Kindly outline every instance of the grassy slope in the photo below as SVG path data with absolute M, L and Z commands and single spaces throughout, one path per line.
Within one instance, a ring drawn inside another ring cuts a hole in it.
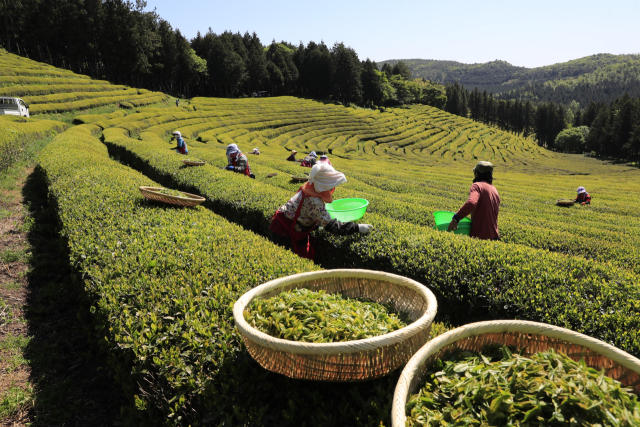
M 5 347 L 17 352 L 10 357 L 26 353 L 26 349 L 30 347 L 29 364 L 47 378 L 62 378 L 62 382 L 51 381 L 37 382 L 41 392 L 36 398 L 36 412 L 45 423 L 61 423 L 72 415 L 88 421 L 89 414 L 77 408 L 91 408 L 80 396 L 90 384 L 86 378 L 97 365 L 88 363 L 85 355 L 91 355 L 91 348 L 85 348 L 82 340 L 86 333 L 75 321 L 75 304 L 82 307 L 83 301 L 57 297 L 56 286 L 61 286 L 65 295 L 73 294 L 72 284 L 59 285 L 69 279 L 65 270 L 55 277 L 46 277 L 45 273 L 55 269 L 50 264 L 60 263 L 50 250 L 44 249 L 56 239 L 56 235 L 40 234 L 49 226 L 44 217 L 44 205 L 33 210 L 34 220 L 31 249 L 35 257 L 33 282 L 42 286 L 41 297 L 33 301 L 33 315 L 25 320 L 32 323 L 33 334 L 24 336 L 42 337 L 64 330 L 41 323 L 43 318 L 52 317 L 60 321 L 77 347 L 67 348 L 61 343 L 46 347 L 35 347 L 27 341 L 4 337 Z M 618 209 L 631 212 L 632 218 L 637 219 L 637 202 L 620 198 L 620 189 L 637 193 L 638 170 L 620 165 L 609 165 L 583 156 L 548 154 L 525 162 L 506 162 L 498 166 L 496 183 L 505 201 L 505 214 L 518 218 L 521 213 L 513 205 L 526 203 L 528 190 L 535 193 L 533 204 L 545 198 L 551 204 L 555 198 L 571 196 L 578 185 L 585 185 L 594 195 L 594 207 L 570 213 L 580 212 L 584 215 L 597 214 L 598 209 Z M 470 169 L 474 162 L 467 159 L 459 161 L 411 157 L 395 154 L 377 155 L 359 150 L 346 158 L 331 157 L 335 166 L 350 175 L 362 174 L 358 179 L 352 179 L 339 190 L 352 190 L 380 174 L 393 178 L 395 174 L 401 181 L 439 188 L 451 194 L 450 209 L 464 201 L 471 176 Z M 268 169 L 267 160 L 284 158 L 289 152 L 280 143 L 272 144 L 242 138 L 246 132 L 220 138 L 220 143 L 201 144 L 189 141 L 193 154 L 197 156 L 199 146 L 203 152 L 212 150 L 221 154 L 228 137 L 238 142 L 246 152 L 258 145 L 264 156 L 250 158 L 256 172 Z M 59 402 L 46 389 L 61 383 L 76 400 L 72 399 L 73 404 Z M 374 123 L 381 118 L 367 111 L 344 109 L 347 115 L 364 118 L 368 123 Z M 44 359 L 38 357 L 46 352 L 60 355 L 52 364 L 37 368 Z M 38 117 L 71 123 L 74 113 Z M 80 365 L 89 369 L 76 376 L 60 373 L 66 370 L 74 370 L 78 361 Z M 85 113 L 103 114 L 113 112 L 116 107 L 102 107 Z M 36 202 L 38 195 L 34 180 L 28 200 Z M 110 418 L 104 414 L 110 410 L 108 404 L 100 421 L 108 425 Z M 69 353 L 81 353 L 84 358 L 70 358 Z M 6 283 L 5 288 L 11 290 L 16 284 Z M 450 130 L 455 131 L 456 124 L 447 124 Z M 25 252 L 26 246 L 11 250 Z M 404 195 L 391 192 L 399 200 Z M 397 123 L 388 123 L 390 129 Z M 28 390 L 30 386 L 26 385 L 21 389 Z M 63 408 L 54 412 L 53 407 Z M 295 186 L 288 185 L 292 192 Z M 397 111 L 398 117 L 404 112 Z M 172 106 L 171 102 L 162 105 Z

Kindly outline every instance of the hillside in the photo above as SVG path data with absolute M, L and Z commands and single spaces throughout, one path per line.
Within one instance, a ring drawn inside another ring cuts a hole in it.
M 122 415 L 135 425 L 389 425 L 391 403 L 398 372 L 373 381 L 341 384 L 295 380 L 265 370 L 251 358 L 232 318 L 232 304 L 249 289 L 276 278 L 319 269 L 356 268 L 383 271 L 414 279 L 435 292 L 438 299 L 438 321 L 454 326 L 487 319 L 525 319 L 559 325 L 594 337 L 640 356 L 640 202 L 635 196 L 640 190 L 640 170 L 585 157 L 551 152 L 526 139 L 425 105 L 373 110 L 289 96 L 239 99 L 197 97 L 173 107 L 164 94 L 155 94 L 164 101 L 147 106 L 109 100 L 107 112 L 65 110 L 69 119 L 40 153 L 34 182 L 41 187 L 63 244 L 62 264 L 73 267 L 78 290 L 87 300 L 79 310 L 91 317 L 91 339 L 100 341 L 111 374 L 127 399 Z M 290 179 L 310 170 L 285 159 L 294 148 L 302 155 L 312 150 L 329 153 L 332 164 L 348 178 L 334 193 L 335 199 L 366 198 L 370 204 L 361 222 L 375 226 L 370 235 L 336 236 L 322 229 L 313 232 L 316 262 L 300 258 L 276 243 L 268 226 L 275 210 L 297 192 L 301 184 Z M 495 166 L 495 185 L 500 194 L 500 241 L 486 241 L 434 230 L 434 211 L 456 211 L 467 198 L 473 176 L 471 170 L 478 160 L 490 160 Z M 182 208 L 145 200 L 139 186 L 163 187 L 199 195 L 207 199 L 201 206 Z M 247 155 L 255 180 L 227 170 L 226 145 L 236 143 L 245 154 L 258 147 L 261 155 Z M 64 71 L 44 66 L 47 77 L 16 83 L 6 82 L 1 90 L 28 92 Z M 557 207 L 555 199 L 575 196 L 577 186 L 586 186 L 593 198 L 592 206 Z M 177 155 L 170 135 L 179 129 L 189 148 L 188 156 Z M 110 84 L 75 76 L 74 82 L 44 84 L 72 87 Z M 5 73 L 27 73 L 14 56 L 3 59 Z M 17 125 L 48 122 L 44 113 Z M 59 364 L 74 370 L 76 363 L 60 356 Z M 187 158 L 206 162 L 193 168 L 182 163 Z M 60 88 L 55 95 L 63 98 L 77 93 Z M 69 419 L 45 420 L 43 424 L 64 425 Z M 15 125 L 13 120 L 2 120 L 0 131 Z M 37 137 L 24 132 L 20 140 Z
M 420 77 L 443 84 L 457 81 L 472 90 L 475 86 L 481 91 L 492 92 L 502 99 L 515 99 L 568 104 L 574 100 L 584 107 L 592 100 L 598 102 L 602 101 L 609 102 L 620 97 L 627 91 L 633 97 L 640 95 L 640 55 L 622 55 L 598 54 L 566 62 L 537 68 L 516 67 L 506 62 L 497 60 L 482 64 L 467 64 L 451 61 L 412 59 L 403 60 L 412 71 L 414 77 Z M 390 60 L 379 63 L 389 62 L 392 66 L 400 60 Z

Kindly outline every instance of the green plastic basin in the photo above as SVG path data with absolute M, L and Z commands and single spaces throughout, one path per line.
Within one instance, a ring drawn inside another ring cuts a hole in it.
M 440 225 L 444 224 L 448 225 L 451 221 L 455 212 L 443 211 L 437 211 L 433 213 L 436 225 Z M 467 216 L 461 220 L 459 224 L 469 223 L 470 225 L 471 221 Z
M 466 235 L 470 235 L 471 227 L 471 222 L 465 222 L 461 221 L 458 225 L 457 229 L 452 232 L 455 234 Z M 447 231 L 449 223 L 445 223 L 447 224 L 442 224 L 434 226 L 433 228 L 440 231 Z
M 361 218 L 364 214 L 369 203 L 366 199 L 354 198 L 347 198 L 345 199 L 340 199 L 325 205 L 325 207 L 331 217 L 332 218 L 344 222 L 355 221 Z

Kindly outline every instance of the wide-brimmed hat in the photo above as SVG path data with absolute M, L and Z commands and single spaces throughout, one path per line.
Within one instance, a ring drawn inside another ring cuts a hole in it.
M 485 161 L 479 161 L 475 167 L 473 169 L 474 172 L 483 173 L 490 173 L 493 171 L 493 167 L 492 163 Z
M 317 157 L 317 153 L 316 155 L 315 151 L 313 151 L 309 153 L 310 158 L 311 157 L 315 157 L 313 158 Z
M 294 154 L 299 153 L 295 150 L 291 150 L 291 153 Z
M 577 191 L 578 194 L 582 194 L 587 192 L 585 188 L 581 186 L 581 187 L 578 188 Z
M 181 137 L 181 133 L 179 131 L 175 131 L 174 130 L 173 135 L 178 135 L 176 136 Z

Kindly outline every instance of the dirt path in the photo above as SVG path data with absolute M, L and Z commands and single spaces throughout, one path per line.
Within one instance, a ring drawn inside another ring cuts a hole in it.
M 46 425 L 83 426 L 111 426 L 118 422 L 120 407 L 123 403 L 120 391 L 113 383 L 104 355 L 98 351 L 97 338 L 93 332 L 88 314 L 89 301 L 84 300 L 81 286 L 71 273 L 64 243 L 57 232 L 55 216 L 46 204 L 46 189 L 32 168 L 22 168 L 14 179 L 6 180 L 0 184 L 0 426 Z

